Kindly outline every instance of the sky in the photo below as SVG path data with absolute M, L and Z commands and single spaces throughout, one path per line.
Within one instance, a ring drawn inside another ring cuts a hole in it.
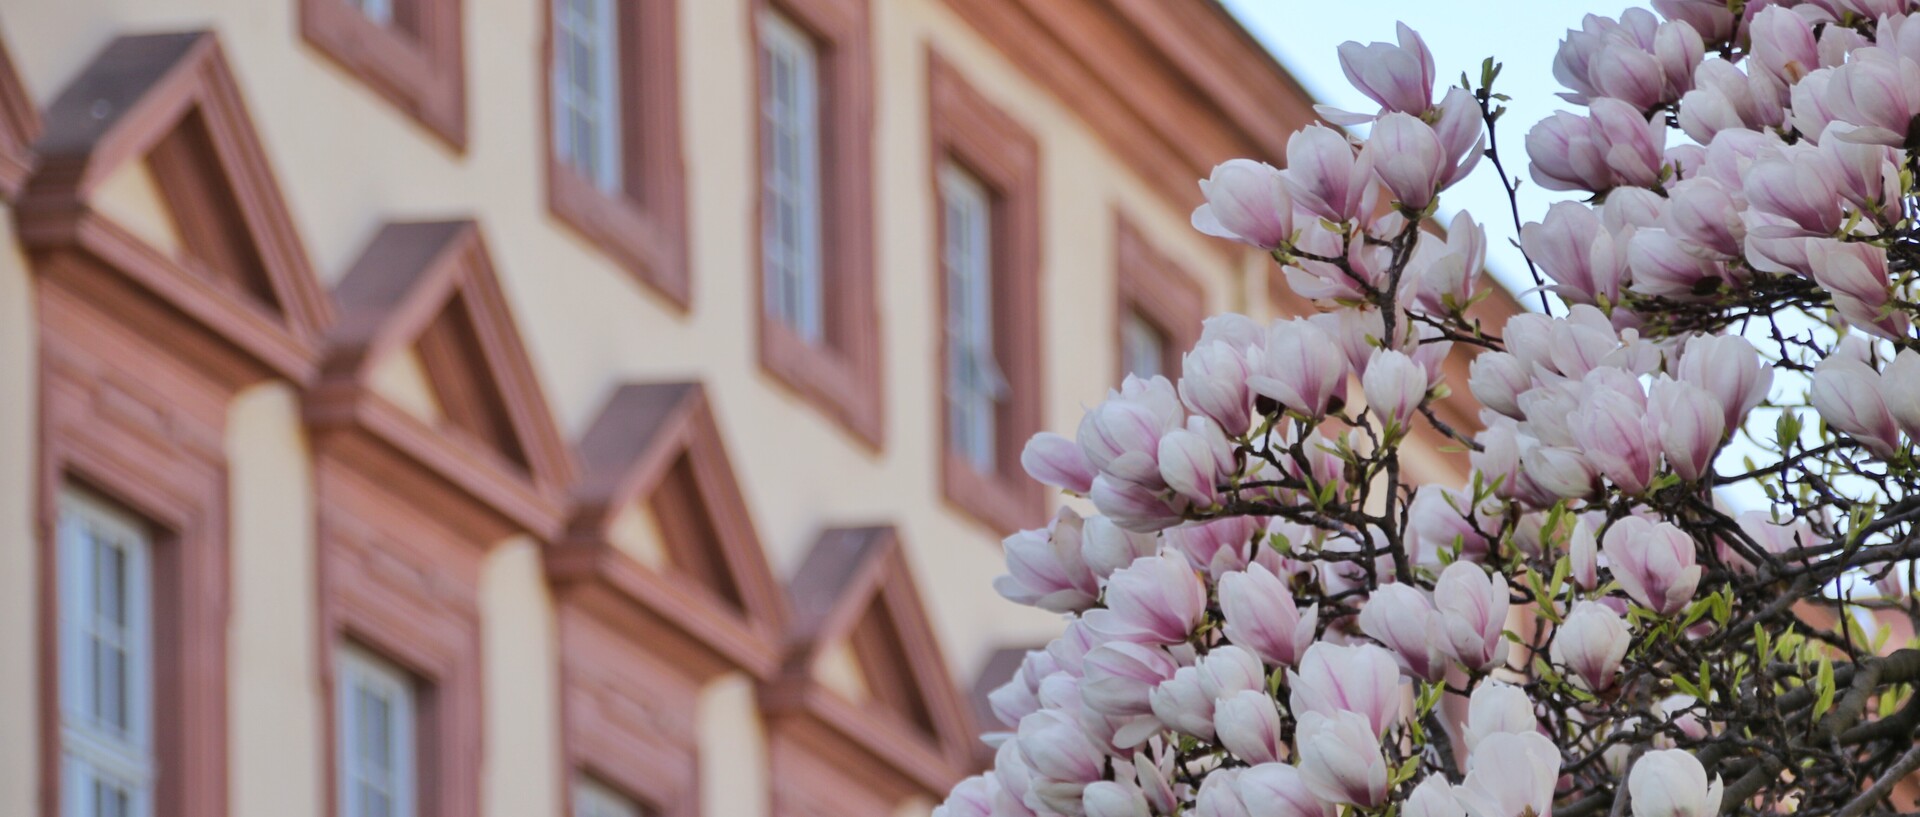
M 1514 97 L 1498 131 L 1502 157 L 1510 172 L 1525 178 L 1524 136 L 1529 127 L 1554 111 L 1573 107 L 1553 95 L 1564 90 L 1552 77 L 1551 64 L 1561 38 L 1589 12 L 1614 17 L 1633 3 L 1614 0 L 1236 0 L 1221 0 L 1282 62 L 1320 102 L 1351 110 L 1371 112 L 1379 108 L 1347 83 L 1335 51 L 1342 41 L 1394 41 L 1394 21 L 1405 22 L 1421 34 L 1434 54 L 1437 76 L 1442 86 L 1457 84 L 1463 70 L 1477 82 L 1481 61 L 1490 56 L 1506 65 L 1494 89 Z M 1442 195 L 1441 223 L 1463 208 L 1488 229 L 1489 265 L 1496 277 L 1517 292 L 1532 286 L 1520 254 L 1508 242 L 1516 238 L 1506 196 L 1490 166 L 1483 162 L 1471 177 Z M 1523 221 L 1535 221 L 1551 202 L 1565 196 L 1538 189 L 1527 179 L 1521 186 L 1520 204 Z

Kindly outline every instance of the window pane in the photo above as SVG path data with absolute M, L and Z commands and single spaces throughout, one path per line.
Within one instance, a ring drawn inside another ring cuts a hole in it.
M 416 790 L 414 759 L 416 755 L 412 726 L 415 719 L 413 680 L 403 669 L 350 644 L 338 647 L 336 734 L 339 750 L 339 788 L 344 817 L 412 817 Z
M 575 783 L 573 817 L 645 817 L 649 813 L 633 800 L 591 778 L 582 777 Z
M 1142 378 L 1148 378 L 1168 374 L 1166 355 L 1166 338 L 1158 328 L 1137 312 L 1129 311 L 1125 317 L 1121 333 L 1122 347 L 1121 351 L 1123 367 L 1126 373 Z
M 348 0 L 349 4 L 357 9 L 371 21 L 384 26 L 393 23 L 393 0 Z
M 784 323 L 807 343 L 818 343 L 823 336 L 821 211 L 824 205 L 821 193 L 818 53 L 813 38 L 784 18 L 770 13 L 762 18 L 760 29 L 763 68 L 761 109 L 763 198 L 762 229 L 764 300 L 768 314 Z
M 148 663 L 151 613 L 148 602 L 151 537 L 142 522 L 92 497 L 68 491 L 60 496 L 58 532 L 58 605 L 63 799 L 82 815 L 146 815 L 155 766 L 148 729 L 151 719 Z
M 553 7 L 554 54 L 551 80 L 553 143 L 557 157 L 607 193 L 618 193 L 625 188 L 621 164 L 619 89 L 617 79 L 618 52 L 617 19 L 613 0 L 556 0 Z
M 949 446 L 982 473 L 996 470 L 996 410 L 1008 391 L 995 356 L 991 234 L 992 200 L 986 188 L 976 179 L 957 167 L 947 166 L 940 175 L 944 230 L 943 259 L 947 281 L 947 313 L 945 317 L 948 355 L 946 389 L 949 417 Z

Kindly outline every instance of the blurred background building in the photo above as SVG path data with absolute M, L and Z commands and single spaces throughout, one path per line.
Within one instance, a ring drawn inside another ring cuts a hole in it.
M 1059 622 L 993 596 L 1003 534 L 1042 524 L 1058 501 L 1020 475 L 1020 445 L 1037 429 L 1066 430 L 1126 372 L 1173 374 L 1206 313 L 1284 311 L 1263 255 L 1203 238 L 1186 226 L 1200 177 L 1232 156 L 1281 161 L 1285 136 L 1312 116 L 1306 94 L 1213 0 L 0 0 L 0 423 L 0 815 L 319 817 L 921 814 L 979 760 L 977 690 L 1004 681 L 1021 649 L 1045 642 Z M 1415 467 L 1452 481 L 1463 466 L 1429 447 Z

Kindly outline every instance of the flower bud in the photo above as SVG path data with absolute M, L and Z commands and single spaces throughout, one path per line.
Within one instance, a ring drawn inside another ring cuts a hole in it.
M 1081 534 L 1082 559 L 1102 587 L 1113 572 L 1130 565 L 1139 558 L 1154 555 L 1158 548 L 1158 540 L 1155 536 L 1130 532 L 1119 527 L 1106 517 L 1096 516 L 1083 520 Z
M 1255 393 L 1272 399 L 1289 409 L 1310 418 L 1319 418 L 1344 400 L 1349 368 L 1346 358 L 1328 334 L 1308 321 L 1296 319 L 1275 322 L 1268 332 L 1265 348 L 1249 354 L 1251 367 L 1255 373 L 1249 380 L 1249 385 Z
M 1597 542 L 1591 526 L 1585 518 L 1577 518 L 1574 523 L 1569 542 L 1570 577 L 1576 586 L 1584 590 L 1591 590 L 1598 586 L 1597 569 Z
M 1083 675 L 1080 686 L 1083 703 L 1093 711 L 1113 717 L 1125 717 L 1151 713 L 1149 694 L 1153 688 L 1173 676 L 1178 667 L 1166 650 L 1159 647 L 1121 641 L 1112 641 L 1095 648 L 1086 654 L 1083 664 Z
M 1757 352 L 1749 342 L 1736 335 L 1699 335 L 1687 340 L 1679 363 L 1679 379 L 1699 387 L 1711 394 L 1724 409 L 1725 429 L 1737 429 L 1751 410 L 1764 400 L 1772 382 L 1773 370 L 1761 361 Z
M 1332 804 L 1324 802 L 1314 795 L 1297 767 L 1279 763 L 1263 763 L 1246 769 L 1238 779 L 1237 785 L 1242 801 L 1247 804 L 1250 817 L 1335 817 L 1336 811 Z
M 1897 147 L 1904 147 L 1912 120 L 1920 111 L 1920 64 L 1886 48 L 1866 47 L 1854 51 L 1846 64 L 1835 69 L 1828 83 L 1826 105 L 1836 119 L 1859 126 L 1845 137 L 1853 141 Z
M 1591 208 L 1577 202 L 1560 202 L 1550 206 L 1544 221 L 1524 225 L 1520 234 L 1523 249 L 1555 283 L 1553 291 L 1575 303 L 1593 303 L 1602 298 L 1618 303 L 1627 269 L 1625 247 L 1616 245 L 1614 237 L 1603 229 L 1599 218 Z
M 1337 49 L 1342 70 L 1352 84 L 1386 111 L 1420 115 L 1432 108 L 1432 94 L 1435 81 L 1435 69 L 1431 53 L 1421 37 L 1403 22 L 1396 25 L 1397 44 L 1378 42 L 1363 45 L 1349 40 Z M 1357 124 L 1352 121 L 1338 124 Z
M 1090 611 L 1082 618 L 1093 631 L 1106 638 L 1154 644 L 1175 644 L 1185 642 L 1206 612 L 1206 588 L 1184 560 L 1178 557 L 1154 556 L 1137 560 L 1130 566 L 1113 573 L 1106 589 L 1106 608 Z
M 1882 396 L 1880 375 L 1865 363 L 1855 359 L 1837 355 L 1825 359 L 1815 367 L 1809 399 L 1813 407 L 1831 428 L 1849 436 L 1879 456 L 1891 456 L 1899 449 L 1899 429 Z
M 1213 725 L 1214 697 L 1204 692 L 1197 667 L 1183 667 L 1176 671 L 1172 678 L 1159 684 L 1150 693 L 1149 704 L 1154 717 L 1168 729 L 1211 741 L 1215 736 Z
M 1553 663 L 1565 669 L 1575 684 L 1588 691 L 1598 693 L 1609 689 L 1630 645 L 1631 636 L 1626 625 L 1616 613 L 1606 605 L 1591 601 L 1581 601 L 1576 604 L 1554 636 L 1549 655 Z
M 1083 521 L 1071 508 L 1062 507 L 1048 528 L 1022 531 L 1002 540 L 1009 573 L 995 579 L 994 588 L 1009 601 L 1060 613 L 1077 612 L 1093 605 L 1098 595 L 1098 584 L 1082 558 Z
M 1095 480 L 1088 496 L 1096 508 L 1125 530 L 1141 533 L 1150 533 L 1180 524 L 1184 520 L 1179 510 L 1168 504 L 1161 491 L 1107 474 L 1100 474 Z M 1154 478 L 1158 479 L 1157 466 Z
M 1503 634 L 1510 602 L 1507 581 L 1497 573 L 1490 576 L 1477 564 L 1459 560 L 1442 571 L 1434 592 L 1434 603 L 1446 640 L 1444 648 L 1471 671 L 1486 671 L 1505 662 L 1509 646 Z
M 1280 718 L 1275 700 L 1264 689 L 1239 691 L 1215 701 L 1214 729 L 1218 742 L 1240 759 L 1250 764 L 1279 762 L 1287 751 L 1281 741 Z
M 1290 242 L 1293 231 L 1293 202 L 1285 187 L 1280 171 L 1267 164 L 1247 159 L 1235 159 L 1216 166 L 1208 179 L 1199 183 L 1206 202 L 1194 210 L 1191 219 L 1194 228 L 1205 234 L 1237 241 L 1266 250 L 1274 250 Z
M 1091 466 L 1105 475 L 1153 489 L 1164 487 L 1157 463 L 1158 446 L 1161 436 L 1180 427 L 1185 414 L 1171 383 L 1161 376 L 1145 379 L 1129 376 L 1120 391 L 1110 393 L 1107 399 L 1084 415 L 1077 432 L 1077 441 Z
M 1895 341 L 1904 341 L 1909 328 L 1908 318 L 1903 311 L 1890 308 L 1892 296 L 1886 251 L 1867 244 L 1829 240 L 1814 240 L 1805 243 L 1810 268 L 1815 280 L 1832 294 L 1835 308 L 1851 323 L 1865 332 Z
M 1702 571 L 1696 560 L 1694 541 L 1684 532 L 1665 522 L 1653 522 L 1637 517 L 1625 517 L 1615 521 L 1603 536 L 1602 545 L 1615 578 L 1633 600 L 1661 615 L 1672 615 L 1684 610 L 1691 601 Z
M 1170 431 L 1159 440 L 1158 457 L 1161 476 L 1169 488 L 1202 508 L 1219 505 L 1218 488 L 1233 471 L 1233 448 L 1219 427 L 1205 417 L 1192 417 L 1185 428 Z
M 1196 796 L 1194 809 L 1196 817 L 1252 817 L 1248 807 L 1240 795 L 1237 782 L 1244 770 L 1236 768 L 1216 769 L 1203 779 Z
M 1084 495 L 1090 492 L 1095 470 L 1077 443 L 1061 435 L 1051 432 L 1042 432 L 1034 435 L 1025 446 L 1021 456 L 1022 468 L 1036 481 Z
M 987 775 L 974 775 L 955 785 L 945 802 L 933 810 L 932 817 L 993 817 L 993 802 L 998 790 L 997 780 Z
M 1646 410 L 1644 399 L 1637 401 L 1630 396 L 1608 388 L 1588 389 L 1587 400 L 1569 419 L 1572 433 L 1586 459 L 1604 476 L 1625 492 L 1635 494 L 1644 493 L 1652 484 L 1658 451 L 1656 441 L 1647 434 L 1643 421 Z
M 1428 125 L 1412 115 L 1394 112 L 1380 115 L 1369 135 L 1363 154 L 1370 154 L 1373 169 L 1401 207 L 1411 211 L 1424 210 L 1448 178 L 1451 168 L 1438 137 Z
M 1345 134 L 1318 124 L 1309 126 L 1292 135 L 1287 144 L 1287 166 L 1283 172 L 1287 189 L 1298 206 L 1318 216 L 1337 223 L 1345 223 L 1361 215 L 1367 191 L 1373 180 L 1371 157 L 1363 154 L 1358 157 Z
M 1820 57 L 1812 28 L 1805 18 L 1784 7 L 1773 6 L 1761 10 L 1749 23 L 1750 56 L 1758 68 L 1774 78 L 1782 88 L 1791 86 L 1811 71 L 1820 67 Z
M 1517 816 L 1527 813 L 1546 815 L 1551 813 L 1561 762 L 1560 752 L 1550 739 L 1536 731 L 1522 734 L 1502 733 L 1488 735 L 1476 745 L 1467 760 L 1468 771 L 1464 783 L 1454 791 L 1468 813 L 1477 817 Z
M 1152 817 L 1145 798 L 1137 787 L 1112 781 L 1103 780 L 1087 785 L 1082 800 L 1085 817 Z
M 1465 817 L 1465 810 L 1454 794 L 1453 788 L 1442 774 L 1430 774 L 1418 784 L 1405 801 L 1403 813 L 1406 817 Z
M 1250 425 L 1253 397 L 1246 380 L 1252 373 L 1247 364 L 1247 347 L 1236 348 L 1224 341 L 1203 342 L 1183 357 L 1178 391 L 1182 401 L 1188 409 L 1213 421 L 1229 436 L 1236 437 L 1246 434 Z
M 1377 736 L 1363 716 L 1351 711 L 1339 711 L 1329 715 L 1314 710 L 1297 715 L 1299 725 L 1296 741 L 1300 757 L 1299 772 L 1308 789 L 1322 800 L 1370 809 L 1384 803 L 1387 797 L 1388 771 Z
M 1723 796 L 1723 785 L 1718 776 L 1709 784 L 1703 764 L 1691 754 L 1681 749 L 1651 750 L 1635 761 L 1627 779 L 1633 817 L 1713 817 L 1720 812 Z
M 1445 634 L 1439 617 L 1431 603 L 1421 591 L 1409 585 L 1394 583 L 1378 587 L 1360 611 L 1359 624 L 1362 631 L 1391 649 L 1401 668 L 1410 676 L 1431 682 L 1444 678 L 1449 665 Z
M 1880 389 L 1884 403 L 1896 423 L 1911 438 L 1920 440 L 1920 354 L 1910 349 L 1902 349 L 1887 367 L 1880 381 Z
M 1521 687 L 1489 679 L 1479 684 L 1470 695 L 1467 721 L 1463 740 L 1470 754 L 1487 736 L 1504 733 L 1521 734 L 1536 732 L 1539 728 L 1532 702 Z
M 1530 373 L 1520 359 L 1506 352 L 1482 352 L 1470 363 L 1468 385 L 1474 396 L 1483 406 L 1515 419 L 1526 419 L 1517 402 L 1518 396 L 1533 387 Z
M 1301 616 L 1286 582 L 1262 565 L 1255 562 L 1244 571 L 1225 574 L 1219 581 L 1220 604 L 1226 621 L 1223 631 L 1231 642 L 1252 651 L 1266 661 L 1279 666 L 1294 666 L 1313 641 L 1317 624 L 1317 608 L 1310 608 Z
M 1320 641 L 1305 649 L 1298 670 L 1288 670 L 1289 708 L 1297 719 L 1310 712 L 1330 716 L 1340 712 L 1353 712 L 1362 716 L 1377 737 L 1402 719 L 1398 669 L 1392 654 L 1383 648 L 1369 644 L 1341 645 Z
M 1659 442 L 1669 467 L 1687 481 L 1696 481 L 1711 472 L 1712 461 L 1725 435 L 1725 410 L 1711 394 L 1693 384 L 1664 378 L 1654 381 L 1649 394 L 1647 424 Z
M 1362 386 L 1370 411 L 1391 427 L 1404 431 L 1410 428 L 1411 420 L 1425 400 L 1429 384 L 1425 370 L 1406 354 L 1393 350 L 1381 350 L 1375 354 L 1362 379 Z
M 1023 719 L 1019 726 L 1016 739 L 1021 753 L 1033 771 L 1047 779 L 1072 783 L 1086 784 L 1102 778 L 1104 770 L 1104 754 L 1067 712 L 1056 709 L 1043 709 Z

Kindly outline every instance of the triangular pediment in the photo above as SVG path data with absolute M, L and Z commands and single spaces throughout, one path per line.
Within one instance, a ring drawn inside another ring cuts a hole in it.
M 576 447 L 583 472 L 569 528 L 569 541 L 575 544 L 611 543 L 668 579 L 699 604 L 732 617 L 762 625 L 780 621 L 780 598 L 702 387 L 693 383 L 627 384 L 614 393 Z
M 313 413 L 323 426 L 356 426 L 379 435 L 449 481 L 487 500 L 512 500 L 498 494 L 502 482 L 524 489 L 552 504 L 540 519 L 526 519 L 509 507 L 502 512 L 541 536 L 557 532 L 558 492 L 570 479 L 571 463 L 540 390 L 534 370 L 499 285 L 477 224 L 464 221 L 391 223 L 382 228 L 334 291 L 341 318 L 330 334 Z
M 19 193 L 34 165 L 32 146 L 42 127 L 38 111 L 16 70 L 4 43 L 4 38 L 0 38 L 0 196 L 10 201 Z
M 121 37 L 111 42 L 47 108 L 44 131 L 33 147 L 38 164 L 21 197 L 21 234 L 29 247 L 44 251 L 78 248 L 127 276 L 148 292 L 225 335 L 282 374 L 303 376 L 311 364 L 309 351 L 332 316 L 216 36 L 208 31 Z M 0 92 L 0 122 L 8 119 Z
M 903 756 L 887 759 L 924 784 L 968 761 L 972 729 L 966 703 L 950 677 L 896 533 L 892 527 L 838 528 L 824 532 L 788 588 L 794 613 L 784 682 L 803 689 L 814 686 L 832 697 L 833 704 L 807 692 L 775 694 L 775 708 L 797 706 L 832 724 L 848 737 L 870 743 L 870 753 L 883 757 L 899 755 L 898 746 L 911 744 L 931 765 Z

